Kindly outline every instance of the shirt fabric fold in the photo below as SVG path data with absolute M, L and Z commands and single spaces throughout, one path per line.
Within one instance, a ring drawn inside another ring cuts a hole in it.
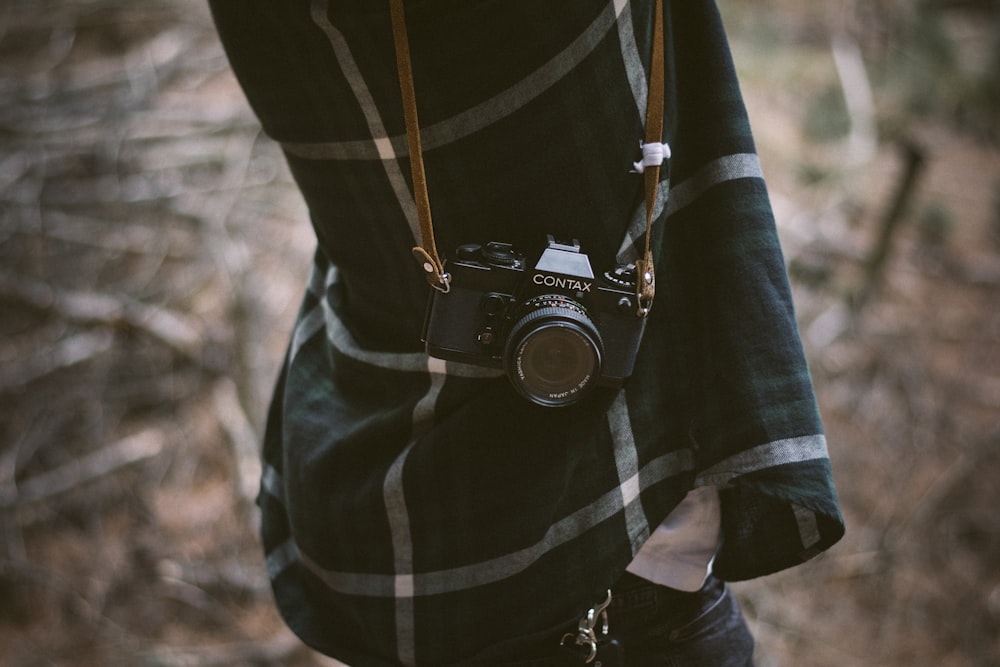
M 758 159 L 718 12 L 710 0 L 666 1 L 666 160 L 652 234 L 658 288 L 633 376 L 622 390 L 598 389 L 577 405 L 553 410 L 522 400 L 497 370 L 429 358 L 420 341 L 428 287 L 411 255 L 416 225 L 388 9 L 382 2 L 322 0 L 212 0 L 213 13 L 232 65 L 267 134 L 282 144 L 319 239 L 314 266 L 268 415 L 261 494 L 263 544 L 278 606 L 291 628 L 316 649 L 356 666 L 488 664 L 500 649 L 576 620 L 621 575 L 645 541 L 694 487 L 718 487 L 722 537 L 713 572 L 724 579 L 748 579 L 793 566 L 828 548 L 844 534 L 822 428 L 797 328 L 785 268 Z M 642 176 L 631 172 L 641 153 L 654 7 L 649 0 L 424 0 L 405 3 L 437 246 L 446 257 L 460 244 L 503 240 L 531 253 L 541 252 L 547 235 L 578 240 L 597 272 L 636 258 L 645 229 Z

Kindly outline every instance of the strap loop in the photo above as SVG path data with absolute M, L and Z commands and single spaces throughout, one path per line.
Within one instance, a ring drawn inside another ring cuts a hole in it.
M 644 317 L 648 315 L 652 306 L 653 298 L 655 294 L 655 272 L 651 254 L 648 250 L 644 259 L 636 261 L 637 285 L 637 295 L 638 305 L 637 316 Z
M 446 294 L 450 288 L 450 279 L 439 257 L 435 244 L 432 219 L 423 160 L 408 39 L 405 22 L 405 13 L 402 0 L 390 0 L 390 7 L 398 73 L 407 133 L 412 180 L 420 233 L 420 245 L 413 249 L 414 254 L 424 270 L 427 279 L 431 286 Z
M 651 166 L 660 167 L 665 159 L 669 158 L 671 154 L 670 146 L 666 143 L 640 143 L 640 148 L 644 157 L 641 161 L 633 163 L 634 168 L 633 173 L 644 173 L 646 167 Z
M 451 275 L 443 270 L 439 260 L 431 256 L 422 246 L 416 246 L 412 248 L 412 253 L 424 271 L 427 279 L 431 286 L 442 293 L 448 293 L 450 289 Z

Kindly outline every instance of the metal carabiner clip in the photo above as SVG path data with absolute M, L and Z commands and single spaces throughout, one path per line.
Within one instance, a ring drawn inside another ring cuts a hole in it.
M 572 639 L 577 646 L 582 646 L 588 648 L 588 655 L 584 661 L 584 664 L 589 664 L 594 661 L 597 655 L 598 649 L 596 637 L 591 629 L 590 633 L 581 632 L 579 629 L 575 634 L 571 632 L 564 634 L 560 642 L 560 646 L 565 646 L 568 640 Z
M 583 664 L 591 664 L 598 655 L 598 639 L 595 630 L 597 623 L 601 621 L 601 637 L 606 636 L 609 631 L 609 622 L 607 610 L 613 596 L 609 588 L 605 601 L 589 609 L 579 622 L 576 633 L 569 632 L 564 634 L 560 641 L 560 646 L 565 646 L 571 638 L 577 646 L 588 648 L 588 654 Z

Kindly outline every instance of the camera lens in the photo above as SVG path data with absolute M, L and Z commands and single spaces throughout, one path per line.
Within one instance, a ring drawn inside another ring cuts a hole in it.
M 505 359 L 508 376 L 517 390 L 528 399 L 543 406 L 568 405 L 578 400 L 600 375 L 602 359 L 602 341 L 594 325 L 581 306 L 554 296 L 545 306 L 529 311 L 513 326 L 508 337 Z

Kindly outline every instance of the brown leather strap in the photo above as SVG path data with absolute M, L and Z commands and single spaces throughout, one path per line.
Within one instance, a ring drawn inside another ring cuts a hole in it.
M 425 272 L 428 282 L 435 288 L 445 292 L 449 289 L 450 279 L 437 253 L 423 161 L 408 39 L 405 22 L 403 0 L 390 0 L 390 8 L 396 54 L 398 73 L 407 132 L 412 179 L 420 233 L 420 245 L 413 248 L 413 253 Z
M 664 61 L 664 33 L 662 0 L 657 0 L 655 8 L 654 31 L 651 60 L 650 80 L 647 101 L 645 143 L 649 144 L 662 142 L 663 112 L 665 90 Z M 651 237 L 654 209 L 658 191 L 660 172 L 660 165 L 652 165 L 643 171 L 645 182 L 645 205 L 646 225 L 643 257 L 636 262 L 637 274 L 637 294 L 640 316 L 647 315 L 651 307 L 655 291 L 655 271 L 651 248 Z
M 406 125 L 415 200 L 420 230 L 420 245 L 413 248 L 414 255 L 421 264 L 431 285 L 444 292 L 448 292 L 450 279 L 437 253 L 423 161 L 403 0 L 389 0 L 399 79 Z M 664 47 L 663 0 L 657 0 L 655 7 L 654 31 L 646 115 L 645 144 L 652 144 L 662 142 L 663 110 L 665 89 L 664 72 Z M 655 275 L 651 247 L 651 234 L 654 210 L 659 184 L 660 166 L 656 164 L 644 169 L 646 226 L 643 257 L 636 262 L 638 311 L 639 316 L 646 316 L 651 308 L 655 290 Z

